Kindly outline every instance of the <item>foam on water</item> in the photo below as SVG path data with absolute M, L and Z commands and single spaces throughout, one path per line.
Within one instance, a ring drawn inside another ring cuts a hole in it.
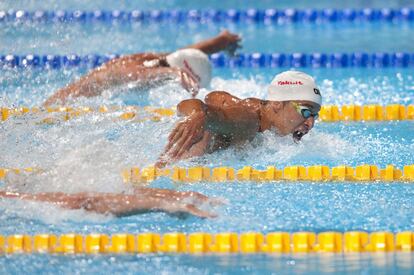
M 3 211 L 0 211 L 1 219 L 9 221 L 7 226 L 12 228 L 15 224 L 11 221 L 16 218 L 39 222 L 46 224 L 60 226 L 58 225 L 65 221 L 89 222 L 104 223 L 109 221 L 114 218 L 109 215 L 103 215 L 85 211 L 86 210 L 67 210 L 58 208 L 54 205 L 46 203 L 41 203 L 28 201 L 10 200 L 0 200 L 0 206 Z

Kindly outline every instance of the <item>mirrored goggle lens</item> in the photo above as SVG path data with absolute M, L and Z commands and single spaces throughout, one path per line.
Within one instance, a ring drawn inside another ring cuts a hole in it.
M 301 112 L 303 117 L 306 119 L 311 118 L 309 117 L 313 116 L 315 120 L 316 119 L 318 118 L 318 114 L 316 113 L 317 114 L 312 113 L 309 109 L 302 109 Z

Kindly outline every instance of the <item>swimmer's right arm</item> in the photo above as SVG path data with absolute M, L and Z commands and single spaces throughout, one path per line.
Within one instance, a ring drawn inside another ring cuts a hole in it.
M 240 44 L 241 42 L 241 36 L 232 33 L 227 30 L 223 30 L 220 34 L 214 37 L 197 43 L 186 47 L 187 48 L 191 48 L 198 49 L 202 51 L 207 54 L 211 54 L 216 53 L 222 51 L 227 51 L 230 55 L 234 55 L 237 49 L 241 48 Z
M 168 143 L 164 151 L 156 165 L 161 167 L 172 161 L 177 161 L 185 156 L 192 157 L 187 154 L 192 146 L 206 138 L 206 133 L 212 134 L 225 135 L 235 138 L 242 137 L 246 139 L 253 137 L 259 128 L 258 115 L 246 102 L 225 92 L 213 92 L 206 96 L 205 103 L 200 100 L 196 99 L 185 100 L 178 104 L 177 109 L 178 116 L 185 116 L 185 119 L 177 124 L 170 134 L 168 139 Z M 201 155 L 198 149 L 197 155 Z
M 208 202 L 209 198 L 195 192 L 181 192 L 170 190 L 165 190 L 153 188 L 145 188 L 146 190 L 133 195 L 102 193 L 79 193 L 69 194 L 58 192 L 43 193 L 31 194 L 0 191 L 0 197 L 51 203 L 63 208 L 72 209 L 82 209 L 93 212 L 105 214 L 110 214 L 122 216 L 151 211 L 160 211 L 170 213 L 186 213 L 205 218 L 215 217 L 215 215 L 206 211 L 200 210 L 196 204 L 187 203 L 182 200 L 194 197 L 196 193 L 198 198 L 203 198 L 202 202 Z

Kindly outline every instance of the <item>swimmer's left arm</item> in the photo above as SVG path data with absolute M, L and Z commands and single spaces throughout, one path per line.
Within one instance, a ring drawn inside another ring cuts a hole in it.
M 236 50 L 241 47 L 240 45 L 241 39 L 239 35 L 231 33 L 225 30 L 215 37 L 200 42 L 186 47 L 184 48 L 191 48 L 198 49 L 202 51 L 207 54 L 211 54 L 225 50 L 229 52 L 230 55 L 234 55 Z

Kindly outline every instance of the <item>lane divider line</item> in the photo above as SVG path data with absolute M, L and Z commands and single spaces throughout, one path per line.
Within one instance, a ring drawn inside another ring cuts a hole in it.
M 226 22 L 233 23 L 254 23 L 275 24 L 279 25 L 297 23 L 315 23 L 319 24 L 324 23 L 347 22 L 355 23 L 368 22 L 410 22 L 414 21 L 414 9 L 407 7 L 403 7 L 399 9 L 391 9 L 387 8 L 377 9 L 366 8 L 362 9 L 308 9 L 304 10 L 300 9 L 252 9 L 240 10 L 236 9 L 220 10 L 211 9 L 201 10 L 194 9 L 190 10 L 135 10 L 129 11 L 117 10 L 107 11 L 103 10 L 87 11 L 82 10 L 68 11 L 63 10 L 51 11 L 36 10 L 38 11 L 12 10 L 6 11 L 0 9 L 0 23 L 21 23 L 25 22 L 32 23 L 76 23 L 80 24 L 103 23 L 123 23 L 125 24 L 138 22 L 147 23 L 172 23 L 181 24 L 186 22 L 194 24 L 204 24 L 209 23 L 213 24 Z
M 115 106 L 100 106 L 95 108 L 89 107 L 80 107 L 76 108 L 72 107 L 49 107 L 45 108 L 35 107 L 31 108 L 27 107 L 9 108 L 4 107 L 0 108 L 0 121 L 5 121 L 14 118 L 21 118 L 27 121 L 30 119 L 39 120 L 35 123 L 42 124 L 53 124 L 66 121 L 90 114 L 112 114 L 116 112 L 120 112 L 115 119 L 127 120 L 133 122 L 141 122 L 148 121 L 159 122 L 164 117 L 170 117 L 175 115 L 175 108 L 159 108 L 147 106 L 148 107 L 127 106 L 123 107 Z
M 379 181 L 391 182 L 396 181 L 409 182 L 414 180 L 414 165 L 407 165 L 401 170 L 392 165 L 387 165 L 383 170 L 374 165 L 365 164 L 353 167 L 343 165 L 332 167 L 321 165 L 315 165 L 306 167 L 302 166 L 288 166 L 278 170 L 275 166 L 269 166 L 263 170 L 256 169 L 251 166 L 246 166 L 240 169 L 236 169 L 232 167 L 216 167 L 212 168 L 206 167 L 195 167 L 183 168 L 179 167 L 159 169 L 154 167 L 148 167 L 141 169 L 138 167 L 129 168 L 122 171 L 122 178 L 125 183 L 132 183 L 139 184 L 151 182 L 160 177 L 167 177 L 174 181 L 179 182 L 193 183 L 198 182 L 219 182 L 224 183 L 245 181 L 262 182 L 287 181 L 305 181 L 328 182 L 340 182 L 347 181 L 356 182 Z
M 384 52 L 370 53 L 362 52 L 340 53 L 257 53 L 241 53 L 234 57 L 230 57 L 223 53 L 217 53 L 210 55 L 210 60 L 213 66 L 217 68 L 236 68 L 240 67 L 257 68 L 359 68 L 383 68 L 387 67 L 406 68 L 414 66 L 414 53 L 400 52 Z M 93 54 L 82 56 L 74 54 L 64 55 L 40 55 L 30 54 L 26 55 L 0 54 L 0 68 L 39 69 L 54 70 L 81 67 L 94 68 L 122 55 L 116 54 L 105 55 Z
M 138 184 L 151 182 L 161 177 L 167 177 L 174 181 L 191 183 L 200 182 L 241 182 L 245 181 L 262 182 L 291 181 L 341 182 L 345 181 L 358 182 L 377 181 L 392 182 L 409 182 L 414 181 L 414 164 L 404 166 L 402 170 L 398 169 L 393 165 L 388 165 L 382 169 L 375 165 L 366 164 L 353 167 L 343 165 L 331 167 L 323 165 L 301 166 L 288 166 L 278 170 L 275 166 L 270 166 L 262 170 L 256 169 L 251 166 L 245 166 L 239 170 L 232 167 L 204 167 L 200 166 L 184 168 L 180 167 L 168 168 L 161 169 L 153 167 L 148 167 L 140 169 L 139 167 L 132 167 L 121 171 L 121 175 L 124 182 Z M 9 173 L 19 174 L 24 173 L 29 174 L 46 172 L 45 170 L 37 167 L 23 168 L 12 168 L 0 167 L 0 180 L 4 179 Z
M 386 232 L 368 232 L 350 231 L 345 233 L 335 232 L 324 232 L 320 233 L 308 232 L 273 232 L 265 234 L 257 232 L 246 232 L 242 233 L 226 232 L 213 234 L 201 232 L 187 234 L 178 232 L 161 234 L 155 233 L 144 233 L 136 234 L 120 233 L 109 236 L 105 234 L 93 234 L 83 235 L 74 233 L 58 235 L 50 234 L 41 234 L 32 236 L 24 234 L 18 234 L 6 236 L 0 235 L 0 252 L 4 254 L 27 253 L 83 254 L 154 253 L 221 254 L 248 253 L 331 253 L 392 252 L 414 252 L 414 232 L 409 231 L 396 233 Z
M 161 117 L 169 117 L 174 116 L 176 112 L 176 108 L 139 107 L 135 106 L 115 107 L 100 106 L 98 107 L 58 107 L 42 108 L 36 107 L 30 108 L 26 107 L 12 108 L 0 107 L 0 121 L 5 121 L 13 117 L 19 117 L 29 114 L 36 114 L 59 113 L 64 114 L 60 117 L 46 117 L 40 122 L 49 123 L 53 123 L 59 121 L 66 121 L 84 115 L 92 113 L 100 113 L 123 112 L 117 117 L 124 120 L 144 121 L 146 120 L 159 121 Z M 393 104 L 384 106 L 372 104 L 373 105 L 345 105 L 341 106 L 329 105 L 322 106 L 319 115 L 319 121 L 326 122 L 351 121 L 362 121 L 366 122 L 375 121 L 389 121 L 414 120 L 414 105 L 409 105 L 405 106 L 400 104 Z M 141 116 L 142 111 L 151 116 Z

